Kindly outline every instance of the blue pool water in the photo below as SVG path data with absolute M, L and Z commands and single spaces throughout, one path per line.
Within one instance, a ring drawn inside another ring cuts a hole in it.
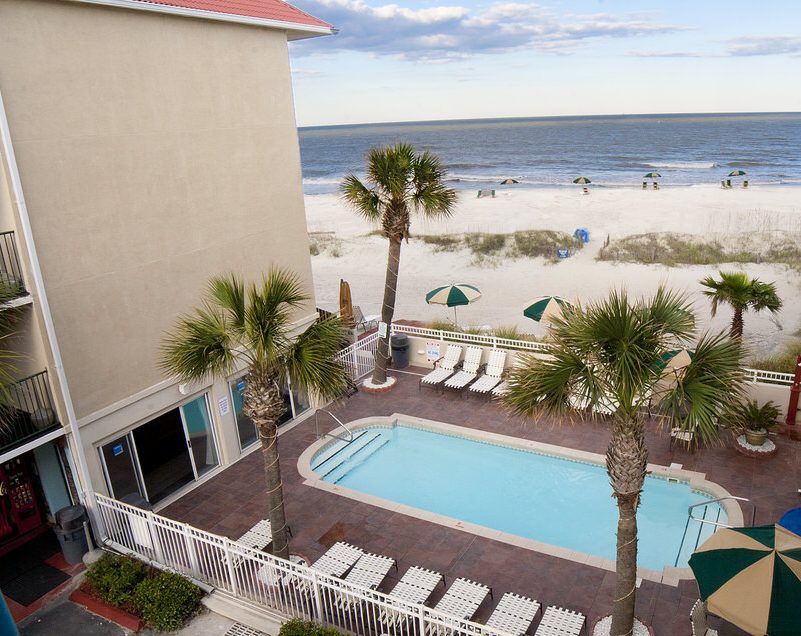
M 614 560 L 617 511 L 604 467 L 563 459 L 429 431 L 399 424 L 391 428 L 375 427 L 359 431 L 354 442 L 339 452 L 342 442 L 319 453 L 312 461 L 312 469 L 325 480 L 367 494 L 546 543 Z M 639 565 L 654 570 L 673 565 L 685 530 L 689 505 L 710 499 L 693 491 L 686 485 L 648 476 L 638 513 L 639 535 Z M 701 525 L 691 525 L 679 564 L 685 567 Z M 712 503 L 706 517 L 716 519 L 719 508 Z M 720 510 L 720 522 L 726 522 L 725 513 Z

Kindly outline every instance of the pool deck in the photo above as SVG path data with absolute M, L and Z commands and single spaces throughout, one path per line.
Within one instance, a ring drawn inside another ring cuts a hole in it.
M 298 457 L 316 440 L 314 418 L 310 418 L 281 434 L 279 441 L 288 520 L 293 532 L 292 550 L 314 560 L 337 540 L 344 540 L 370 551 L 397 558 L 400 573 L 413 564 L 441 571 L 450 580 L 460 575 L 492 586 L 497 600 L 507 590 L 585 613 L 591 626 L 596 619 L 610 612 L 614 589 L 614 572 L 522 548 L 354 500 L 304 484 L 297 468 Z M 598 420 L 563 425 L 509 416 L 500 405 L 483 398 L 418 389 L 417 376 L 397 373 L 398 382 L 391 392 L 380 394 L 357 393 L 332 409 L 345 422 L 372 416 L 398 413 L 601 454 L 608 443 L 608 425 Z M 649 423 L 647 438 L 651 464 L 681 463 L 685 469 L 706 473 L 707 479 L 726 488 L 731 494 L 751 499 L 757 506 L 757 524 L 772 523 L 787 509 L 801 504 L 797 490 L 801 485 L 801 443 L 774 437 L 779 450 L 774 457 L 758 460 L 742 456 L 733 449 L 728 437 L 721 444 L 692 453 L 681 447 L 670 448 L 666 432 Z M 266 500 L 260 452 L 253 452 L 160 511 L 163 515 L 235 539 L 265 515 Z M 673 586 L 643 580 L 637 594 L 637 615 L 653 626 L 658 636 L 686 636 L 690 634 L 689 611 L 699 594 L 692 579 Z M 740 636 L 743 632 L 712 617 L 710 626 L 718 628 L 721 636 Z M 495 603 L 488 599 L 480 609 L 476 620 L 486 619 Z M 390 590 L 397 575 L 393 571 L 380 589 Z

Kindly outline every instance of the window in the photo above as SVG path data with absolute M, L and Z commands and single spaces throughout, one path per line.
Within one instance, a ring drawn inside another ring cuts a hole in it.
M 244 393 L 246 385 L 245 375 L 229 382 L 232 403 L 236 421 L 238 435 L 241 449 L 244 449 L 257 441 L 258 435 L 255 425 L 249 417 L 244 414 Z M 286 409 L 278 422 L 279 426 L 289 421 L 309 408 L 309 402 L 305 392 L 290 390 L 288 383 L 282 382 L 281 391 Z

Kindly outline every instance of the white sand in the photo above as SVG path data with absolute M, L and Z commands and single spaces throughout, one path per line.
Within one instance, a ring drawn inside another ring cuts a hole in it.
M 477 264 L 469 250 L 439 254 L 419 240 L 403 245 L 396 318 L 424 320 L 452 318 L 453 310 L 425 304 L 424 293 L 438 285 L 461 281 L 477 285 L 484 295 L 476 304 L 458 309 L 461 325 L 516 325 L 531 333 L 542 333 L 541 326 L 521 316 L 526 301 L 538 295 L 552 294 L 585 300 L 602 297 L 610 288 L 624 286 L 634 294 L 649 293 L 661 282 L 690 293 L 704 328 L 709 327 L 709 303 L 699 292 L 698 279 L 718 271 L 719 266 L 663 266 L 601 262 L 594 260 L 607 235 L 613 239 L 646 232 L 676 232 L 697 234 L 726 241 L 727 237 L 769 232 L 801 237 L 801 188 L 781 186 L 726 190 L 711 186 L 663 188 L 658 191 L 623 188 L 595 189 L 588 197 L 573 189 L 499 189 L 495 199 L 476 199 L 474 191 L 461 194 L 457 211 L 451 219 L 430 223 L 415 218 L 412 225 L 412 235 L 469 232 L 508 232 L 527 229 L 550 229 L 572 233 L 576 228 L 585 227 L 591 232 L 591 242 L 573 257 L 553 265 L 542 259 L 507 259 L 502 262 Z M 354 301 L 366 314 L 378 313 L 383 291 L 387 246 L 384 238 L 365 236 L 372 229 L 333 194 L 305 197 L 309 232 L 333 232 L 340 241 L 338 258 L 326 251 L 312 258 L 318 307 L 337 308 L 339 278 L 350 281 Z M 727 269 L 741 268 L 762 280 L 775 281 L 785 306 L 775 318 L 766 313 L 746 315 L 746 336 L 755 354 L 762 354 L 774 349 L 801 326 L 801 274 L 778 265 L 750 264 L 723 266 Z M 726 328 L 731 314 L 725 307 L 711 323 L 714 329 Z

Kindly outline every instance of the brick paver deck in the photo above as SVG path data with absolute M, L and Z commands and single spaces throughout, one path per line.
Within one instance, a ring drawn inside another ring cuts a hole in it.
M 398 560 L 400 574 L 413 564 L 443 572 L 449 580 L 460 575 L 493 586 L 497 600 L 506 590 L 529 596 L 545 604 L 556 604 L 585 613 L 590 624 L 610 611 L 614 588 L 614 573 L 459 531 L 303 485 L 296 467 L 299 454 L 316 440 L 313 417 L 281 435 L 279 444 L 288 519 L 293 531 L 293 551 L 314 559 L 333 543 L 341 539 Z M 478 397 L 425 390 L 420 394 L 416 376 L 398 373 L 399 382 L 391 392 L 375 395 L 360 392 L 337 406 L 337 414 L 345 422 L 364 417 L 400 413 L 595 452 L 604 453 L 608 440 L 608 425 L 598 420 L 561 426 L 509 416 L 499 405 Z M 748 459 L 732 449 L 728 438 L 720 444 L 691 453 L 683 448 L 670 448 L 666 432 L 650 424 L 647 436 L 652 464 L 682 463 L 685 469 L 700 471 L 735 495 L 751 498 L 758 506 L 757 524 L 774 522 L 786 510 L 801 503 L 797 491 L 801 483 L 801 443 L 777 438 L 778 452 L 772 459 Z M 161 514 L 231 538 L 237 537 L 265 515 L 266 502 L 260 453 L 254 452 L 164 509 Z M 677 588 L 643 580 L 637 595 L 637 615 L 652 626 L 658 636 L 686 636 L 691 633 L 687 615 L 698 594 L 694 581 L 683 581 Z M 712 624 L 720 629 L 721 636 L 737 636 L 743 632 L 713 617 Z M 476 615 L 479 622 L 487 618 L 495 602 L 487 600 Z M 394 570 L 381 589 L 390 590 L 397 575 Z

